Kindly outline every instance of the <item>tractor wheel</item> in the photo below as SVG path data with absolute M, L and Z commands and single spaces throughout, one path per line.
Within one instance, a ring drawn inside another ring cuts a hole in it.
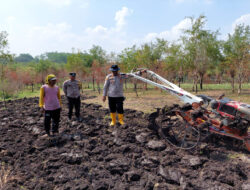
M 200 138 L 200 134 L 199 130 L 192 126 L 187 122 L 181 117 L 181 116 L 177 115 L 175 116 L 171 116 L 171 117 L 167 122 L 163 122 L 159 129 L 160 130 L 159 132 L 162 138 L 163 138 L 169 143 L 174 146 L 178 148 L 185 149 L 191 149 L 195 147 L 196 147 L 199 142 Z

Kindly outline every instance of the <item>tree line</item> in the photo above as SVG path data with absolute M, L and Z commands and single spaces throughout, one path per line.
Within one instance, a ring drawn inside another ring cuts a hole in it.
M 100 92 L 100 83 L 103 83 L 105 77 L 111 64 L 117 64 L 121 67 L 123 72 L 129 72 L 134 69 L 139 68 L 147 68 L 152 70 L 166 78 L 181 85 L 182 82 L 186 82 L 193 83 L 193 91 L 197 92 L 198 88 L 203 89 L 203 83 L 219 83 L 230 82 L 232 87 L 232 92 L 236 91 L 235 84 L 240 95 L 242 88 L 242 83 L 249 82 L 250 78 L 250 26 L 242 24 L 236 26 L 232 34 L 228 34 L 227 40 L 219 40 L 219 31 L 206 30 L 205 26 L 207 22 L 205 15 L 201 15 L 197 18 L 189 17 L 192 26 L 188 29 L 183 30 L 182 34 L 178 40 L 171 42 L 164 39 L 157 39 L 151 42 L 126 48 L 119 53 L 107 53 L 102 47 L 94 45 L 89 51 L 80 51 L 73 49 L 71 53 L 57 52 L 48 52 L 38 56 L 33 57 L 29 54 L 12 55 L 7 51 L 8 43 L 6 31 L 0 32 L 0 60 L 1 68 L 0 95 L 3 96 L 21 90 L 28 85 L 32 86 L 32 91 L 35 84 L 39 84 L 44 83 L 45 76 L 49 73 L 53 73 L 57 75 L 59 79 L 65 77 L 69 71 L 77 72 L 79 78 L 88 84 L 92 83 L 95 90 L 95 84 Z M 138 83 L 134 82 L 135 89 Z

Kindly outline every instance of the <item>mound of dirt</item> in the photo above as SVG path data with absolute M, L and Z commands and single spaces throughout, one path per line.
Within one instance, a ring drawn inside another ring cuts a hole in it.
M 1 163 L 0 178 L 0 188 L 7 190 L 20 189 L 30 189 L 34 190 L 43 189 L 83 190 L 88 189 L 99 190 L 112 189 L 121 190 L 125 189 L 129 190 L 192 189 L 250 189 L 250 165 L 248 153 L 233 147 L 232 139 L 216 139 L 200 143 L 194 150 L 179 150 L 170 145 L 158 135 L 151 121 L 158 117 L 159 111 L 149 115 L 133 110 L 125 110 L 125 126 L 109 127 L 109 111 L 96 104 L 82 104 L 81 114 L 83 119 L 81 123 L 75 121 L 67 122 L 67 108 L 62 109 L 59 135 L 49 138 L 44 138 L 43 121 L 43 116 L 39 111 L 37 98 L 25 99 L 7 102 L 7 109 L 2 108 L 4 103 L 0 103 L 0 159 Z M 63 104 L 67 105 L 64 97 Z

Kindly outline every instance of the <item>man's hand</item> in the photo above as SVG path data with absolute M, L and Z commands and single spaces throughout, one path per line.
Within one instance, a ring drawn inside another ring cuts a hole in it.
M 148 70 L 144 69 L 139 71 L 139 75 L 143 75 L 141 74 L 148 72 L 146 71 Z
M 106 100 L 106 96 L 103 96 L 102 99 L 103 102 L 107 101 Z

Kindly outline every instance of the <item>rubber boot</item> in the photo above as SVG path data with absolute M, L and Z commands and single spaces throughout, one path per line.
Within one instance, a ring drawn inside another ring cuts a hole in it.
M 123 120 L 123 114 L 118 114 L 119 123 L 122 125 L 124 125 L 125 124 Z
M 111 119 L 112 120 L 110 124 L 110 126 L 114 126 L 116 123 L 116 113 L 110 113 Z

